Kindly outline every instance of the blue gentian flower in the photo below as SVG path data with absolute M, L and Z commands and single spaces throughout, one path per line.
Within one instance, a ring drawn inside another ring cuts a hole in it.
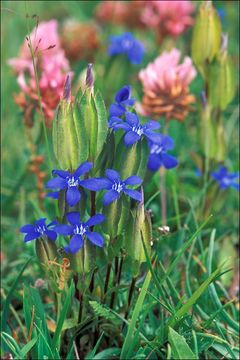
M 160 128 L 160 125 L 155 121 L 149 121 L 141 126 L 138 116 L 136 114 L 128 112 L 126 115 L 126 121 L 123 121 L 121 118 L 115 117 L 110 118 L 109 123 L 109 127 L 115 131 L 119 129 L 123 129 L 125 131 L 124 142 L 127 147 L 131 146 L 135 143 L 140 140 L 143 135 L 149 140 L 155 143 L 161 143 L 162 135 L 153 131 Z
M 139 177 L 134 175 L 129 177 L 125 180 L 122 181 L 117 171 L 110 169 L 106 169 L 105 174 L 106 178 L 97 178 L 84 180 L 84 186 L 88 189 L 94 191 L 102 190 L 103 189 L 108 191 L 104 194 L 103 202 L 104 206 L 108 205 L 119 198 L 122 193 L 138 201 L 142 201 L 142 194 L 138 191 L 126 188 L 129 185 L 139 185 L 142 183 L 142 179 Z
M 131 98 L 131 87 L 128 85 L 127 85 L 123 87 L 116 93 L 115 98 L 116 103 L 112 103 L 110 107 L 110 117 L 115 116 L 121 116 L 125 114 L 127 105 L 128 106 L 132 106 L 134 104 L 135 100 L 136 99 Z
M 93 215 L 87 222 L 81 222 L 80 215 L 78 212 L 71 212 L 66 214 L 67 220 L 72 225 L 59 224 L 55 226 L 54 230 L 58 233 L 64 236 L 73 235 L 70 240 L 69 245 L 65 249 L 66 252 L 76 253 L 82 248 L 85 238 L 88 238 L 92 244 L 97 245 L 95 246 L 103 247 L 104 243 L 104 239 L 99 233 L 90 231 L 90 228 L 103 222 L 105 219 L 104 215 L 100 214 Z
M 34 225 L 30 224 L 25 225 L 20 228 L 20 232 L 25 233 L 24 241 L 26 242 L 37 239 L 38 238 L 46 236 L 51 240 L 55 241 L 57 237 L 57 235 L 54 229 L 48 229 L 52 226 L 56 224 L 56 220 L 46 225 L 46 218 L 40 218 L 40 219 L 36 221 Z
M 239 178 L 239 173 L 228 173 L 228 171 L 226 167 L 225 166 L 221 166 L 216 172 L 212 172 L 211 175 L 213 179 L 217 181 L 221 189 L 227 189 L 228 187 L 232 187 L 238 190 L 239 192 L 239 182 L 235 181 Z
M 167 151 L 173 149 L 174 145 L 173 139 L 169 136 L 165 135 L 162 135 L 162 137 L 161 142 L 157 144 L 152 142 L 149 143 L 150 151 L 150 153 L 147 166 L 149 170 L 153 171 L 157 171 L 163 165 L 166 169 L 170 169 L 176 167 L 178 163 L 178 160 L 173 156 L 168 154 Z
M 108 54 L 111 56 L 121 54 L 126 54 L 129 60 L 132 64 L 140 64 L 142 61 L 144 54 L 144 48 L 143 44 L 139 41 L 135 39 L 135 38 L 131 33 L 127 32 L 120 35 L 110 36 L 110 42 L 111 40 L 108 50 Z
M 77 169 L 73 174 L 68 171 L 58 170 L 52 170 L 52 174 L 58 176 L 48 181 L 45 188 L 51 189 L 55 189 L 66 190 L 66 200 L 69 206 L 74 206 L 79 202 L 81 195 L 79 190 L 79 186 L 82 186 L 82 182 L 80 179 L 81 176 L 90 171 L 93 165 L 92 163 L 88 162 L 83 162 Z M 48 194 L 47 196 L 57 199 L 59 195 L 59 191 L 53 192 Z

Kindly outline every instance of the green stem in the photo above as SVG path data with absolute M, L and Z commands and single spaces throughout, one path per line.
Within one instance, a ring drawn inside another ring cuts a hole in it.
M 50 149 L 49 145 L 48 138 L 45 121 L 45 118 L 42 106 L 40 89 L 39 85 L 39 81 L 37 71 L 32 43 L 29 26 L 28 19 L 27 5 L 27 1 L 25 1 L 25 7 L 27 22 L 27 29 L 28 35 L 29 47 L 33 65 L 34 70 L 34 74 L 36 83 L 38 99 L 39 106 L 42 119 L 44 135 L 46 144 L 48 158 L 50 169 L 52 169 L 52 162 L 50 153 Z

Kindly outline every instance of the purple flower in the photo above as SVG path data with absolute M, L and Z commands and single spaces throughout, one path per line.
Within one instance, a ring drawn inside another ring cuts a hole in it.
M 115 116 L 121 116 L 125 114 L 127 105 L 128 106 L 132 106 L 134 104 L 135 100 L 136 99 L 131 98 L 131 87 L 128 85 L 127 85 L 123 87 L 116 93 L 115 98 L 116 103 L 112 103 L 110 107 L 110 117 Z
M 96 191 L 104 189 L 108 191 L 104 194 L 103 203 L 105 206 L 120 198 L 121 192 L 137 201 L 142 201 L 142 194 L 138 191 L 126 188 L 129 185 L 139 185 L 142 183 L 142 179 L 139 177 L 134 175 L 129 177 L 123 181 L 120 179 L 120 175 L 116 171 L 111 169 L 107 169 L 105 173 L 106 178 L 100 178 L 90 179 L 84 180 L 84 187 L 92 191 Z
M 149 144 L 150 149 L 150 153 L 147 166 L 149 170 L 153 171 L 157 171 L 163 165 L 166 169 L 170 169 L 176 167 L 178 163 L 178 160 L 173 156 L 168 154 L 167 151 L 173 149 L 174 145 L 173 139 L 169 136 L 165 135 L 162 135 L 162 138 L 160 143 L 158 144 L 151 142 Z
M 77 169 L 73 174 L 68 171 L 58 170 L 52 170 L 52 174 L 58 176 L 48 181 L 45 188 L 51 189 L 55 189 L 66 190 L 66 200 L 69 205 L 72 206 L 76 205 L 79 201 L 81 196 L 79 189 L 80 186 L 83 186 L 82 182 L 79 178 L 86 173 L 89 172 L 93 165 L 92 163 L 88 162 L 83 162 Z M 48 194 L 47 196 L 57 199 L 59 195 L 59 191 L 53 192 Z
M 71 212 L 66 215 L 68 222 L 72 225 L 59 224 L 55 226 L 54 230 L 58 233 L 64 236 L 73 235 L 70 240 L 69 245 L 65 249 L 66 252 L 76 253 L 82 248 L 85 238 L 88 238 L 92 244 L 97 245 L 95 246 L 103 247 L 104 243 L 104 239 L 99 233 L 90 231 L 90 228 L 95 225 L 102 223 L 105 219 L 104 215 L 100 214 L 97 214 L 92 217 L 86 222 L 81 222 L 80 215 L 78 212 Z
M 115 35 L 110 37 L 110 42 L 111 40 L 108 50 L 108 54 L 111 56 L 121 54 L 126 54 L 131 64 L 140 64 L 142 61 L 144 54 L 144 47 L 142 43 L 134 38 L 134 37 L 131 33 L 127 32 L 120 35 Z
M 159 129 L 160 125 L 155 121 L 149 121 L 143 125 L 140 124 L 138 116 L 136 114 L 128 112 L 126 115 L 126 121 L 124 121 L 118 117 L 114 117 L 110 118 L 109 123 L 109 127 L 115 131 L 119 129 L 123 129 L 125 131 L 124 142 L 127 147 L 131 146 L 138 141 L 144 136 L 149 140 L 155 143 L 161 143 L 162 139 L 162 135 L 153 131 Z
M 56 220 L 46 225 L 46 218 L 40 218 L 40 219 L 36 221 L 34 225 L 30 224 L 25 225 L 20 228 L 20 232 L 25 233 L 24 241 L 26 242 L 37 239 L 38 238 L 46 236 L 47 237 L 51 240 L 55 242 L 57 235 L 54 229 L 48 229 L 52 226 L 56 224 Z
M 232 187 L 239 191 L 239 182 L 236 182 L 236 181 L 239 177 L 239 173 L 228 173 L 228 171 L 226 167 L 225 166 L 221 166 L 216 172 L 212 172 L 211 175 L 213 179 L 217 181 L 221 189 L 227 189 L 228 187 Z

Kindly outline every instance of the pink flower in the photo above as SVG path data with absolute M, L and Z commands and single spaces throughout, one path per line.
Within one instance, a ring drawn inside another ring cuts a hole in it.
M 160 32 L 162 36 L 167 35 L 174 36 L 174 37 L 178 36 L 193 24 L 193 20 L 191 16 L 193 12 L 194 7 L 191 1 L 185 0 L 170 0 L 152 1 L 150 0 L 146 2 L 145 8 L 142 14 L 142 22 L 146 24 L 147 26 L 156 28 L 158 27 Z
M 58 24 L 55 19 L 50 21 L 41 23 L 34 29 L 30 35 L 34 56 L 34 60 L 37 68 L 39 79 L 39 87 L 41 96 L 42 106 L 47 125 L 50 126 L 50 123 L 54 116 L 54 111 L 62 95 L 65 81 L 66 75 L 70 70 L 68 61 L 63 50 L 60 45 L 60 41 L 57 29 Z M 26 39 L 20 50 L 20 57 L 7 61 L 17 74 L 17 81 L 22 92 L 14 98 L 16 102 L 24 111 L 25 121 L 30 126 L 32 126 L 32 120 L 35 110 L 39 111 L 37 88 L 32 59 L 29 47 L 29 39 Z
M 188 105 L 194 101 L 194 97 L 189 92 L 189 85 L 196 75 L 196 71 L 192 63 L 191 58 L 187 57 L 184 58 L 182 63 L 180 63 L 180 59 L 181 55 L 179 50 L 174 49 L 169 52 L 163 52 L 154 62 L 149 64 L 146 69 L 140 71 L 139 76 L 140 81 L 142 82 L 144 94 L 142 104 L 137 106 L 144 115 L 150 115 L 154 117 L 158 117 L 164 114 L 168 119 L 173 118 L 182 121 L 185 117 L 189 109 Z

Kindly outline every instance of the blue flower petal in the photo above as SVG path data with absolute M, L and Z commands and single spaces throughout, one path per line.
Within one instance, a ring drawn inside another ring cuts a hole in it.
M 115 131 L 119 129 L 122 129 L 126 131 L 131 131 L 131 127 L 126 123 L 123 122 L 121 125 L 120 123 L 112 125 L 113 130 Z
M 174 147 L 174 143 L 173 139 L 169 136 L 165 135 L 167 136 L 163 136 L 162 143 L 162 147 L 163 145 L 164 150 L 172 150 Z
M 144 129 L 144 133 L 147 138 L 151 141 L 156 144 L 161 144 L 162 142 L 162 134 L 158 133 L 155 133 L 150 130 L 146 129 L 145 131 Z
M 51 230 L 46 230 L 45 233 L 48 238 L 53 241 L 55 241 L 57 237 L 57 235 L 55 231 Z
M 35 226 L 45 226 L 46 220 L 46 218 L 42 218 L 38 219 L 35 223 Z
M 32 224 L 27 224 L 23 226 L 18 230 L 23 233 L 33 232 L 35 228 Z
M 71 176 L 70 172 L 61 170 L 53 170 L 52 173 L 53 175 L 57 175 L 62 178 L 66 179 L 67 177 Z
M 104 243 L 104 239 L 103 238 L 99 233 L 95 232 L 86 232 L 86 235 L 89 240 L 95 245 L 101 247 L 103 247 Z
M 80 215 L 79 212 L 75 211 L 73 212 L 67 213 L 66 215 L 68 222 L 72 225 L 80 225 L 81 223 Z
M 134 199 L 140 202 L 142 201 L 142 194 L 139 192 L 135 190 L 129 189 L 125 189 L 123 190 L 125 194 Z
M 109 190 L 111 191 L 107 191 L 104 196 L 103 201 L 104 206 L 108 205 L 119 198 L 120 194 L 115 190 Z
M 60 234 L 60 235 L 67 236 L 73 234 L 73 228 L 71 226 L 62 224 L 58 224 L 60 225 L 56 225 L 53 230 Z
M 153 172 L 158 170 L 161 167 L 162 163 L 161 159 L 158 155 L 154 154 L 150 154 L 149 157 L 147 166 L 149 170 L 153 171 Z
M 105 172 L 106 177 L 113 182 L 120 181 L 120 176 L 118 172 L 112 169 L 107 169 Z
M 110 106 L 109 112 L 111 117 L 116 116 L 116 117 L 124 115 L 126 111 L 124 107 L 118 104 L 112 103 Z
M 128 85 L 123 86 L 116 94 L 115 97 L 116 102 L 120 103 L 125 100 L 129 99 L 131 96 L 131 87 Z
M 129 177 L 125 180 L 124 181 L 125 185 L 137 185 L 141 184 L 143 180 L 139 177 L 134 175 Z
M 160 124 L 156 121 L 151 120 L 149 121 L 145 124 L 144 123 L 144 127 L 145 129 L 156 130 L 160 128 Z
M 57 188 L 61 189 L 61 190 L 66 188 L 67 187 L 67 183 L 66 179 L 64 179 L 60 177 L 55 177 L 57 178 L 54 178 L 48 181 L 45 187 L 49 189 L 53 189 Z
M 93 179 L 88 179 L 80 181 L 80 183 L 79 183 L 82 187 L 92 191 L 98 191 L 104 189 L 110 189 L 112 186 L 112 182 L 107 179 L 103 178 L 91 178 Z
M 77 234 L 75 234 L 75 236 L 74 234 L 70 240 L 68 248 L 69 249 L 71 253 L 75 254 L 76 253 L 82 248 L 83 244 L 83 239 L 81 235 Z
M 178 164 L 178 160 L 173 156 L 166 153 L 163 153 L 161 157 L 162 157 L 162 161 L 163 165 L 166 169 L 170 169 L 176 167 Z
M 121 123 L 123 123 L 123 120 L 120 118 L 116 116 L 112 116 L 112 118 L 111 116 L 108 122 L 109 127 L 111 127 L 116 124 Z
M 76 205 L 79 201 L 81 196 L 79 191 L 77 187 L 73 186 L 71 187 L 69 187 L 66 194 L 66 200 L 69 206 L 70 205 L 71 207 Z
M 40 237 L 42 235 L 38 232 L 34 231 L 32 232 L 28 232 L 30 233 L 26 234 L 24 238 L 24 242 L 26 242 L 34 240 Z
M 93 216 L 86 222 L 86 225 L 90 226 L 89 227 L 100 224 L 101 223 L 105 220 L 105 216 L 101 214 L 97 214 Z
M 74 177 L 78 178 L 80 177 L 91 170 L 93 166 L 93 163 L 89 162 L 85 161 L 87 162 L 82 163 L 77 169 L 74 173 Z
M 140 137 L 136 132 L 130 131 L 126 133 L 124 137 L 124 142 L 127 147 L 131 146 L 132 145 L 141 139 L 140 138 Z
M 128 112 L 127 114 L 126 112 L 126 121 L 131 127 L 135 127 L 139 125 L 139 119 L 137 115 L 133 113 Z
M 47 194 L 46 197 L 53 198 L 54 199 L 58 199 L 59 197 L 59 191 L 55 191 L 57 192 L 52 192 Z

